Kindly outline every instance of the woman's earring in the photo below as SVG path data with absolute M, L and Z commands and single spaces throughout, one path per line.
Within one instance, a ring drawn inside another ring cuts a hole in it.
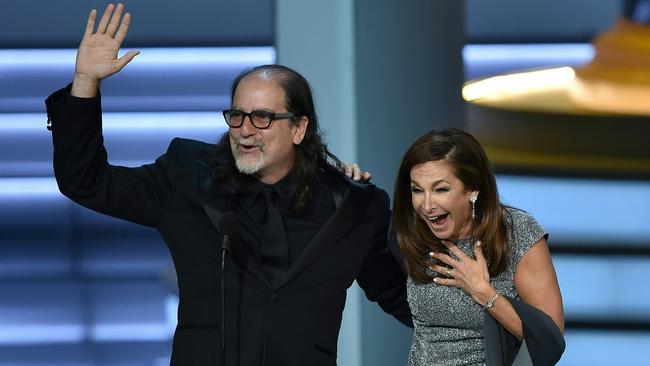
M 472 208 L 472 219 L 475 219 L 475 203 L 477 199 L 477 196 L 472 196 L 470 200 L 471 200 Z

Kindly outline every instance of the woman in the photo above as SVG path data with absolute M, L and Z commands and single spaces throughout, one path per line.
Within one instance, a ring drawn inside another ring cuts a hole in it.
M 548 236 L 532 216 L 526 212 L 500 204 L 496 183 L 484 150 L 473 136 L 461 130 L 449 129 L 424 135 L 407 150 L 399 170 L 394 193 L 393 223 L 409 276 L 407 286 L 415 328 L 408 364 L 414 366 L 427 365 L 451 365 L 512 364 L 521 340 L 526 340 L 530 356 L 536 364 L 555 364 L 564 350 L 562 298 L 546 241 Z

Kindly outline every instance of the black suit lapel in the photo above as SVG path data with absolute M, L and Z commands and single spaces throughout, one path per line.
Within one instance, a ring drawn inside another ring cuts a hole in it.
M 375 187 L 371 185 L 363 185 L 355 183 L 347 183 L 337 177 L 328 177 L 327 183 L 333 195 L 337 209 L 318 232 L 315 236 L 296 260 L 285 277 L 280 286 L 293 279 L 320 258 L 327 250 L 333 246 L 356 224 L 358 220 L 364 213 L 373 193 Z
M 214 187 L 212 176 L 210 167 L 202 160 L 197 161 L 198 182 L 204 210 L 212 223 L 218 231 L 221 218 L 225 212 L 237 212 L 237 199 L 235 189 L 227 185 Z M 243 240 L 240 233 L 231 246 L 232 257 L 238 261 L 242 266 L 250 271 L 257 278 L 270 287 L 269 283 L 260 266 L 254 258 L 253 249 L 249 243 Z M 242 220 L 238 218 L 238 223 L 242 226 Z

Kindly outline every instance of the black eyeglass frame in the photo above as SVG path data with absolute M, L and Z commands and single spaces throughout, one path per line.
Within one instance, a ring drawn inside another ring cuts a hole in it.
M 234 109 L 230 109 L 226 110 L 223 110 L 222 113 L 226 122 L 230 127 L 234 128 L 238 128 L 242 126 L 246 117 L 248 117 L 250 122 L 255 128 L 260 129 L 268 129 L 273 121 L 281 119 L 293 118 L 295 114 L 287 112 L 279 113 L 270 112 L 262 110 L 254 110 L 247 113 L 240 110 Z M 269 118 L 268 123 L 264 126 L 258 126 L 255 121 L 255 115 L 261 116 L 264 118 Z M 241 114 L 241 121 L 239 124 L 235 124 L 231 123 L 231 113 L 236 112 Z

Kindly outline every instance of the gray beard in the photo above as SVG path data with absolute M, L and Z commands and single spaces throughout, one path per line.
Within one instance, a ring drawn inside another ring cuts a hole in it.
M 260 151 L 260 155 L 254 159 L 249 158 L 244 158 L 238 154 L 235 155 L 235 160 L 236 166 L 239 172 L 245 174 L 254 174 L 258 172 L 263 166 L 265 162 L 265 155 L 263 151 Z

